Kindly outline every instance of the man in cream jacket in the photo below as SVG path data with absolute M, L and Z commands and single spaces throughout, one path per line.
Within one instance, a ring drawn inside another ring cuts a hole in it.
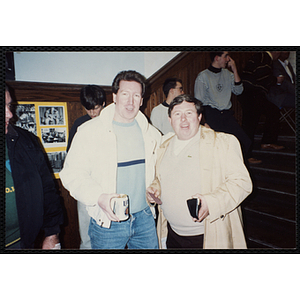
M 112 88 L 113 94 L 113 103 L 102 110 L 99 117 L 89 121 L 79 127 L 65 161 L 63 170 L 59 174 L 64 186 L 76 200 L 80 201 L 86 205 L 88 212 L 91 217 L 89 232 L 93 249 L 124 249 L 127 245 L 129 249 L 156 249 L 158 244 L 153 215 L 146 199 L 146 187 L 150 185 L 154 178 L 155 172 L 156 151 L 161 141 L 161 134 L 153 126 L 149 124 L 146 118 L 139 110 L 142 103 L 145 90 L 145 81 L 142 75 L 134 71 L 122 71 L 114 79 Z M 129 207 L 130 219 L 121 222 L 111 208 L 111 200 L 121 194 L 126 194 L 129 198 Z
M 169 119 L 175 132 L 164 137 L 164 141 L 157 153 L 156 178 L 147 190 L 147 198 L 149 202 L 159 204 L 159 218 L 157 226 L 160 248 L 177 249 L 183 248 L 206 249 L 242 249 L 246 248 L 240 204 L 252 192 L 252 183 L 248 172 L 244 164 L 239 142 L 233 135 L 217 132 L 200 125 L 202 114 L 202 103 L 196 99 L 186 95 L 180 95 L 171 102 L 169 109 Z M 191 217 L 186 201 L 191 198 L 196 198 L 200 203 L 200 208 L 197 212 L 197 218 Z

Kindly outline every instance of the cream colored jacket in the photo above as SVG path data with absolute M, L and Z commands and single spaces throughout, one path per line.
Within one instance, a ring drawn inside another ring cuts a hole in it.
M 233 135 L 222 133 L 218 133 L 210 129 L 201 126 L 200 135 L 200 167 L 201 178 L 199 191 L 204 196 L 207 201 L 209 209 L 209 215 L 204 221 L 205 230 L 204 237 L 204 249 L 246 249 L 246 244 L 244 235 L 240 203 L 252 192 L 252 182 L 248 172 L 244 164 L 239 142 Z M 156 172 L 157 176 L 151 186 L 160 190 L 160 164 L 173 135 L 163 143 L 158 151 L 157 156 Z M 161 207 L 159 205 L 159 217 L 157 226 L 160 248 L 162 247 L 162 240 L 166 239 L 167 235 L 167 222 L 163 215 Z M 180 179 L 180 170 L 177 175 Z
M 107 216 L 97 203 L 98 199 L 102 193 L 116 193 L 117 163 L 117 152 L 116 137 L 113 131 L 112 123 L 115 110 L 115 104 L 113 103 L 101 111 L 100 116 L 89 121 L 80 126 L 73 140 L 69 151 L 66 157 L 62 171 L 60 173 L 60 178 L 64 187 L 69 190 L 72 197 L 86 205 L 89 215 L 96 220 L 98 225 L 108 228 L 110 227 L 110 221 Z M 158 130 L 148 123 L 147 118 L 139 111 L 136 119 L 141 129 L 144 138 L 145 152 L 146 186 L 150 185 L 154 178 L 155 174 L 156 151 L 159 147 L 161 142 L 161 135 Z

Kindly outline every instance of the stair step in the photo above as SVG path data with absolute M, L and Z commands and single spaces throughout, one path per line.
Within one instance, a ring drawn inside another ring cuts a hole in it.
M 296 220 L 296 198 L 287 196 L 283 198 L 279 197 L 279 198 L 276 197 L 266 196 L 262 194 L 255 197 L 249 198 L 244 201 L 242 205 L 243 210 L 247 211 L 248 210 L 255 212 L 259 214 L 264 214 L 271 217 L 293 222 Z
M 295 173 L 287 172 L 283 171 L 279 172 L 275 170 L 269 169 L 256 169 L 251 171 L 252 178 L 254 186 L 260 188 L 269 188 L 281 191 L 287 193 L 295 193 L 296 178 Z
M 292 196 L 296 196 L 296 191 L 294 186 L 293 185 L 291 186 L 279 183 L 275 183 L 271 181 L 272 182 L 267 182 L 263 180 L 256 180 L 256 187 L 258 190 L 272 192 L 276 194 L 280 194 Z
M 274 217 L 263 214 L 258 214 L 257 212 L 249 210 L 244 210 L 245 229 L 245 233 L 247 240 L 254 241 L 260 241 L 266 246 L 271 248 L 280 249 L 285 248 L 292 249 L 296 247 L 296 222 L 288 221 L 281 219 L 274 219 Z
M 259 240 L 251 238 L 248 238 L 247 243 L 247 248 L 250 249 L 268 249 L 272 248 L 270 249 L 276 248 L 276 246 L 269 244 L 264 241 Z
M 283 135 L 285 136 L 279 136 L 276 144 L 281 145 L 285 147 L 285 149 L 281 150 L 261 150 L 261 147 L 262 135 L 258 134 L 256 134 L 254 138 L 254 140 L 253 149 L 263 151 L 272 151 L 274 154 L 278 152 L 278 153 L 293 152 L 295 153 L 295 136 L 289 136 Z
M 243 217 L 247 244 L 249 249 L 292 249 L 296 247 L 296 140 L 295 133 L 284 122 L 280 124 L 280 135 L 276 144 L 285 146 L 285 149 L 279 150 L 262 150 L 261 146 L 264 118 L 262 117 L 254 138 L 253 151 L 253 157 L 263 160 L 260 165 L 250 165 L 249 170 L 253 183 L 253 192 L 242 204 Z
M 283 160 L 288 160 L 295 161 L 296 157 L 295 149 L 286 149 L 285 147 L 285 149 L 277 151 L 273 150 L 269 150 L 253 149 L 253 155 L 255 152 L 255 157 L 259 156 L 259 158 L 263 159 L 270 158 L 280 160 L 285 159 Z
M 295 177 L 295 171 L 296 167 L 295 163 L 294 163 L 290 161 L 279 161 L 277 162 L 273 160 L 269 160 L 265 159 L 267 160 L 262 160 L 262 163 L 257 165 L 252 165 L 250 166 L 253 171 L 256 171 L 256 173 L 270 173 L 275 174 L 284 175 L 292 177 Z

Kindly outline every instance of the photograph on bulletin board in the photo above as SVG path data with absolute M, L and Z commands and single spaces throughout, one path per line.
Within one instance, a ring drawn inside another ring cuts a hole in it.
M 19 101 L 16 110 L 17 119 L 16 125 L 31 132 L 37 136 L 38 136 L 47 154 L 55 178 L 59 178 L 59 173 L 62 169 L 66 153 L 68 134 L 68 129 L 67 104 L 62 102 L 48 102 L 46 105 L 45 102 L 25 102 Z

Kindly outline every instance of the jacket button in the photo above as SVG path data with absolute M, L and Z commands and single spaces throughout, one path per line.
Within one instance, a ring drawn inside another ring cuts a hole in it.
M 223 219 L 224 217 L 224 215 L 221 215 L 220 218 Z

